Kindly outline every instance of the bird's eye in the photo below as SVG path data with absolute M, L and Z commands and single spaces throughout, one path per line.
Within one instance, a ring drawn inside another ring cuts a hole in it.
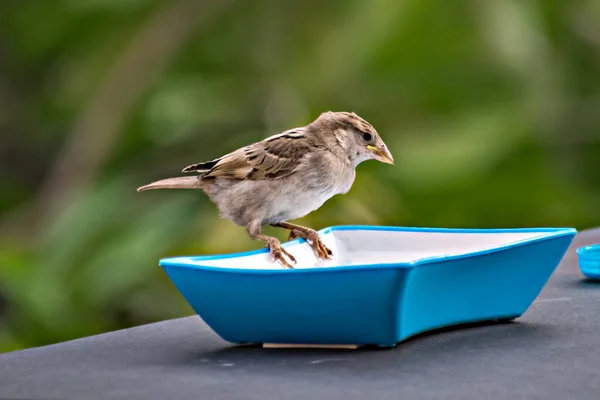
M 372 140 L 372 135 L 369 133 L 365 132 L 364 134 L 363 132 L 363 137 L 365 141 L 369 141 Z

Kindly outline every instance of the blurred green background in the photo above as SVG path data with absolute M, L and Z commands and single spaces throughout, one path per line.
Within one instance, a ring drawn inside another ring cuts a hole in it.
M 241 228 L 218 218 L 217 210 L 201 192 L 183 191 L 135 193 L 138 186 L 157 179 L 177 175 L 185 165 L 209 159 L 282 130 L 304 125 L 326 110 L 353 111 L 374 124 L 398 161 L 395 167 L 370 161 L 359 166 L 356 184 L 347 195 L 334 198 L 300 222 L 317 229 L 336 224 L 375 224 L 448 227 L 483 227 L 569 226 L 583 229 L 600 224 L 600 1 L 504 0 L 245 1 L 225 0 L 54 0 L 42 1 L 4 0 L 0 2 L 0 316 L 0 352 L 46 344 L 193 313 L 157 265 L 159 257 L 241 251 L 262 247 Z M 285 239 L 285 233 L 267 227 L 266 232 Z

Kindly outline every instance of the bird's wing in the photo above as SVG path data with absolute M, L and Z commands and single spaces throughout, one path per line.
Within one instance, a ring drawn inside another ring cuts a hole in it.
M 237 150 L 218 159 L 203 163 L 196 164 L 186 167 L 182 172 L 203 172 L 202 178 L 243 179 L 255 180 L 272 179 L 278 179 L 294 173 L 301 164 L 310 151 L 310 146 L 304 130 L 300 128 L 274 135 L 261 141 Z

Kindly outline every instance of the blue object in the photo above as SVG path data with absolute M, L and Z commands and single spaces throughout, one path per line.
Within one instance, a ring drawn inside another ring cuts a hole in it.
M 577 249 L 578 264 L 581 271 L 584 275 L 590 278 L 595 279 L 600 279 L 600 244 L 590 245 L 581 247 Z
M 318 260 L 307 242 L 298 239 L 282 244 L 299 261 L 293 270 L 272 262 L 268 249 L 225 255 L 165 258 L 159 262 L 172 282 L 198 315 L 224 340 L 235 343 L 322 344 L 372 344 L 380 346 L 393 346 L 411 336 L 434 329 L 459 324 L 490 320 L 514 319 L 522 315 L 536 298 L 564 255 L 577 231 L 571 228 L 493 229 L 447 229 L 365 226 L 334 226 L 319 232 L 326 245 L 333 251 L 334 259 L 323 263 Z

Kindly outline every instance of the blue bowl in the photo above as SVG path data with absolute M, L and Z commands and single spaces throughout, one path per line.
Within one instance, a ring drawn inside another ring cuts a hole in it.
M 319 345 L 338 344 L 392 346 L 411 336 L 437 328 L 481 321 L 511 319 L 521 316 L 536 298 L 564 255 L 577 231 L 569 228 L 497 229 L 485 230 L 414 228 L 369 226 L 336 226 L 319 231 L 323 241 L 334 252 L 334 259 L 327 261 L 317 260 L 310 246 L 302 238 L 288 242 L 283 245 L 299 261 L 293 270 L 272 262 L 267 249 L 235 254 L 223 255 L 165 258 L 160 261 L 169 278 L 197 314 L 224 340 L 234 343 L 262 343 Z
M 600 244 L 596 244 L 594 245 L 590 245 L 578 248 L 577 250 L 578 262 L 579 267 L 582 273 L 586 276 L 593 279 L 600 279 Z

